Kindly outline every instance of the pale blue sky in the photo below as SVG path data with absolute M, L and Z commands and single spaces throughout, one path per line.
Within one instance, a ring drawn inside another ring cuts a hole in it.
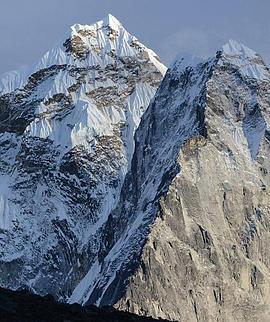
M 208 55 L 215 51 L 230 38 L 240 41 L 262 54 L 265 59 L 270 63 L 270 0 L 109 0 L 1 0 L 0 9 L 0 73 L 13 69 L 16 69 L 22 65 L 33 63 L 59 39 L 66 33 L 70 26 L 76 22 L 90 24 L 102 18 L 109 13 L 115 15 L 125 26 L 127 30 L 138 37 L 143 43 L 157 52 L 165 64 L 169 64 L 176 55 L 181 52 L 192 52 L 203 56 Z

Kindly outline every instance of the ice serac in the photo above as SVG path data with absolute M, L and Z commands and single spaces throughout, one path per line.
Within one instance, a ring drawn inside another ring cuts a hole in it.
M 110 15 L 103 20 L 91 25 L 74 25 L 60 43 L 47 53 L 34 65 L 15 72 L 7 73 L 0 78 L 0 269 L 0 285 L 10 289 L 27 288 L 39 294 L 51 293 L 58 299 L 64 301 L 68 299 L 81 280 L 87 277 L 90 270 L 99 271 L 98 257 L 102 246 L 103 227 L 109 225 L 109 214 L 117 204 L 124 178 L 130 166 L 134 148 L 134 133 L 146 108 L 154 95 L 166 69 L 160 62 L 155 53 L 140 43 L 137 38 L 129 34 L 120 22 L 114 17 Z
M 143 116 L 135 137 L 135 149 L 130 170 L 126 177 L 118 204 L 112 213 L 105 229 L 99 260 L 89 275 L 96 277 L 89 282 L 89 276 L 74 290 L 73 300 L 104 305 L 112 304 L 119 308 L 133 312 L 180 321 L 269 321 L 270 263 L 269 239 L 270 235 L 269 178 L 270 164 L 269 160 L 270 144 L 270 72 L 260 56 L 241 44 L 230 40 L 214 57 L 207 60 L 189 59 L 178 59 L 169 69 L 154 98 Z

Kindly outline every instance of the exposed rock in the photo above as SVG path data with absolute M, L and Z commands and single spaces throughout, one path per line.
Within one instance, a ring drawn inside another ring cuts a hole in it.
M 119 257 L 128 252 L 128 260 L 121 268 L 121 276 L 117 275 L 118 284 L 127 283 L 124 295 L 120 289 L 106 297 L 109 287 L 99 303 L 110 303 L 119 308 L 132 312 L 180 321 L 270 321 L 270 259 L 269 246 L 270 230 L 269 179 L 266 174 L 269 170 L 269 142 L 267 138 L 270 121 L 270 73 L 258 55 L 241 45 L 231 42 L 213 59 L 205 62 L 187 63 L 180 60 L 169 70 L 154 100 L 144 115 L 136 135 L 136 146 L 130 173 L 123 187 L 121 201 L 113 214 L 117 231 L 109 248 L 112 253 L 124 234 L 131 244 L 134 238 L 138 249 L 123 248 Z M 232 53 L 226 49 L 229 45 L 237 46 Z M 254 74 L 254 70 L 262 72 Z

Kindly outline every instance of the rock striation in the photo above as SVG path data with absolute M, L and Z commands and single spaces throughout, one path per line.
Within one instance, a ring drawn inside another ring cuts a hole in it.
M 178 59 L 169 69 L 154 99 L 145 113 L 136 134 L 136 145 L 131 170 L 123 187 L 121 199 L 115 214 L 116 222 L 130 239 L 143 235 L 137 242 L 136 269 L 129 275 L 126 290 L 121 297 L 112 299 L 120 309 L 180 321 L 270 321 L 270 255 L 268 246 L 270 235 L 269 145 L 270 107 L 270 72 L 260 56 L 246 47 L 234 41 L 230 41 L 212 58 L 204 61 L 194 58 Z M 116 246 L 119 239 L 116 233 Z

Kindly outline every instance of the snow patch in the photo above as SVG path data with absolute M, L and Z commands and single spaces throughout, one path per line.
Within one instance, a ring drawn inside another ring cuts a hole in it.
M 9 180 L 8 176 L 0 176 L 0 229 L 7 230 L 11 227 L 13 218 L 10 207 L 9 202 L 8 196 L 10 195 L 9 188 Z
M 242 74 L 247 77 L 262 81 L 270 81 L 270 73 L 268 67 L 264 63 L 262 59 L 256 52 L 242 44 L 230 39 L 230 41 L 222 47 L 222 52 L 224 60 L 231 64 L 235 65 Z M 223 62 L 221 59 L 220 63 L 222 64 Z
M 82 304 L 82 305 L 86 303 L 93 289 L 99 273 L 101 268 L 100 263 L 99 265 L 98 260 L 96 261 L 95 261 L 91 268 L 85 276 L 76 287 L 73 292 L 68 301 L 69 304 L 77 303 Z M 92 288 L 89 288 L 89 285 L 92 285 Z

